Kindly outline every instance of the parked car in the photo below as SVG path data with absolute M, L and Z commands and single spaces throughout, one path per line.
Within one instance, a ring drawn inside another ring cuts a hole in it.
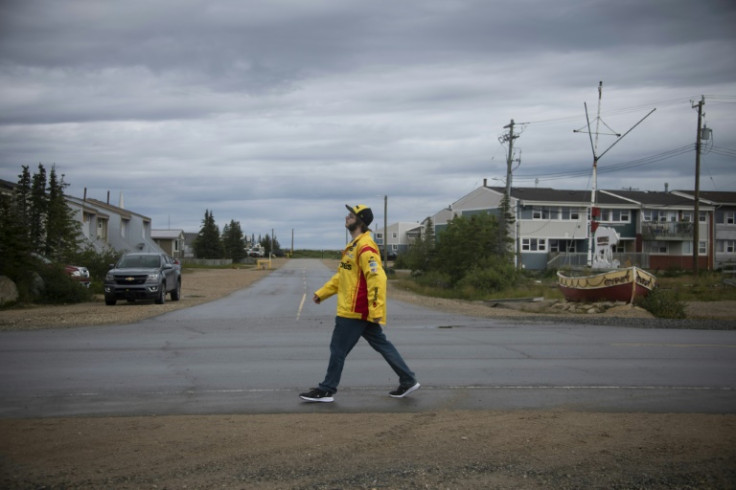
M 253 257 L 264 257 L 265 255 L 265 251 L 263 247 L 259 245 L 257 245 L 248 250 L 248 256 Z
M 70 278 L 76 281 L 81 285 L 88 288 L 90 287 L 91 281 L 89 271 L 87 267 L 74 265 L 64 265 L 64 271 Z M 37 253 L 32 253 L 31 255 L 46 265 L 50 265 L 54 263 L 49 259 Z
M 141 299 L 152 299 L 158 304 L 165 304 L 166 294 L 170 294 L 172 301 L 178 301 L 181 296 L 181 269 L 178 263 L 165 253 L 129 253 L 122 256 L 115 265 L 111 265 L 111 270 L 106 274 L 104 284 L 104 296 L 106 305 L 115 305 L 118 299 L 124 299 L 130 302 Z

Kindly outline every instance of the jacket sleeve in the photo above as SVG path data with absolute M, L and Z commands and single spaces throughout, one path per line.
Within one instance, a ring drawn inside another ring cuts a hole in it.
M 339 274 L 337 273 L 329 280 L 319 289 L 313 294 L 317 295 L 320 299 L 320 302 L 328 298 L 337 293 L 338 289 L 339 278 Z
M 360 251 L 359 260 L 360 268 L 366 280 L 369 317 L 370 321 L 376 318 L 381 318 L 381 323 L 385 323 L 385 304 L 386 298 L 387 278 L 379 257 L 377 251 L 369 247 L 365 247 Z

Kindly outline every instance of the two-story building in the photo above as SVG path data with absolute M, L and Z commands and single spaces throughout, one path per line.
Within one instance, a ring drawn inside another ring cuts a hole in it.
M 693 229 L 695 225 L 693 200 L 673 192 L 600 190 L 596 196 L 596 205 L 591 207 L 591 192 L 545 188 L 512 188 L 509 209 L 515 220 L 508 232 L 514 244 L 517 265 L 523 268 L 537 270 L 589 264 L 591 259 L 591 208 L 594 219 L 598 224 L 615 229 L 620 239 L 614 250 L 614 257 L 623 265 L 635 265 L 656 270 L 673 269 L 691 269 L 693 265 Z M 489 187 L 486 180 L 483 185 L 431 216 L 435 229 L 435 233 L 438 237 L 453 217 L 485 212 L 499 216 L 501 204 L 506 189 L 502 187 Z M 713 248 L 724 251 L 720 254 L 725 257 L 733 250 L 735 234 L 716 240 L 713 225 L 713 216 L 716 205 L 701 198 L 698 223 L 698 267 L 709 270 L 715 266 Z M 725 230 L 736 209 L 723 206 L 719 215 Z
M 399 254 L 406 252 L 413 241 L 412 237 L 421 226 L 419 223 L 411 222 L 397 222 L 387 226 L 386 231 L 387 235 L 385 238 L 383 228 L 377 229 L 374 233 L 374 240 L 381 250 L 382 256 L 384 253 L 384 244 L 388 245 L 388 258 L 393 259 Z
M 111 249 L 121 252 L 136 251 L 151 251 L 160 252 L 161 250 L 152 238 L 151 219 L 143 215 L 109 203 L 85 197 L 80 199 L 72 196 L 65 196 L 68 205 L 74 212 L 75 219 L 82 224 L 80 229 L 82 246 L 90 246 L 98 252 Z
M 701 201 L 699 208 L 699 218 L 695 220 L 694 201 L 672 192 L 621 190 L 623 191 L 601 191 L 601 194 L 610 194 L 626 200 L 633 206 L 632 213 L 636 221 L 637 252 L 643 252 L 648 258 L 648 268 L 656 270 L 677 269 L 692 269 L 695 252 L 693 248 L 694 226 L 698 226 L 698 242 L 697 247 L 698 269 L 713 269 L 713 207 Z
M 185 255 L 185 235 L 184 231 L 180 229 L 176 230 L 161 230 L 153 229 L 151 232 L 151 236 L 154 241 L 159 247 L 163 251 L 170 256 L 177 259 L 182 259 Z
M 732 269 L 736 262 L 736 192 L 714 191 L 699 191 L 699 201 L 713 209 L 713 233 L 714 239 L 713 244 L 713 258 L 714 268 L 719 269 L 727 268 Z M 695 196 L 693 191 L 674 191 L 673 193 L 686 198 L 694 202 Z M 698 207 L 702 210 L 702 206 Z

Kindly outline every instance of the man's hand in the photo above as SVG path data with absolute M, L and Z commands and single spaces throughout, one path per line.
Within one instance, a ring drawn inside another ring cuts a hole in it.
M 379 324 L 382 318 L 383 317 L 373 318 L 373 323 Z
M 315 294 L 314 294 L 313 298 L 313 302 L 316 304 L 320 304 L 321 301 L 319 297 Z

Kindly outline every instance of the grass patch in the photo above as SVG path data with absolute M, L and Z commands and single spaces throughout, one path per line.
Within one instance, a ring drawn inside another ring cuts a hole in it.
M 557 286 L 556 275 L 547 273 L 543 275 L 528 273 L 523 274 L 514 286 L 490 293 L 486 292 L 480 293 L 470 288 L 446 288 L 412 277 L 409 271 L 397 270 L 390 278 L 397 287 L 425 296 L 452 299 L 477 300 L 514 299 L 533 297 L 543 297 L 547 300 L 564 299 Z M 691 274 L 683 273 L 677 274 L 669 271 L 661 276 L 657 275 L 657 289 L 662 291 L 652 303 L 663 303 L 659 305 L 654 304 L 652 308 L 668 309 L 665 304 L 673 305 L 671 309 L 676 309 L 675 303 L 693 301 L 719 301 L 736 300 L 736 288 L 723 283 L 724 275 L 718 272 L 702 272 L 696 277 Z

